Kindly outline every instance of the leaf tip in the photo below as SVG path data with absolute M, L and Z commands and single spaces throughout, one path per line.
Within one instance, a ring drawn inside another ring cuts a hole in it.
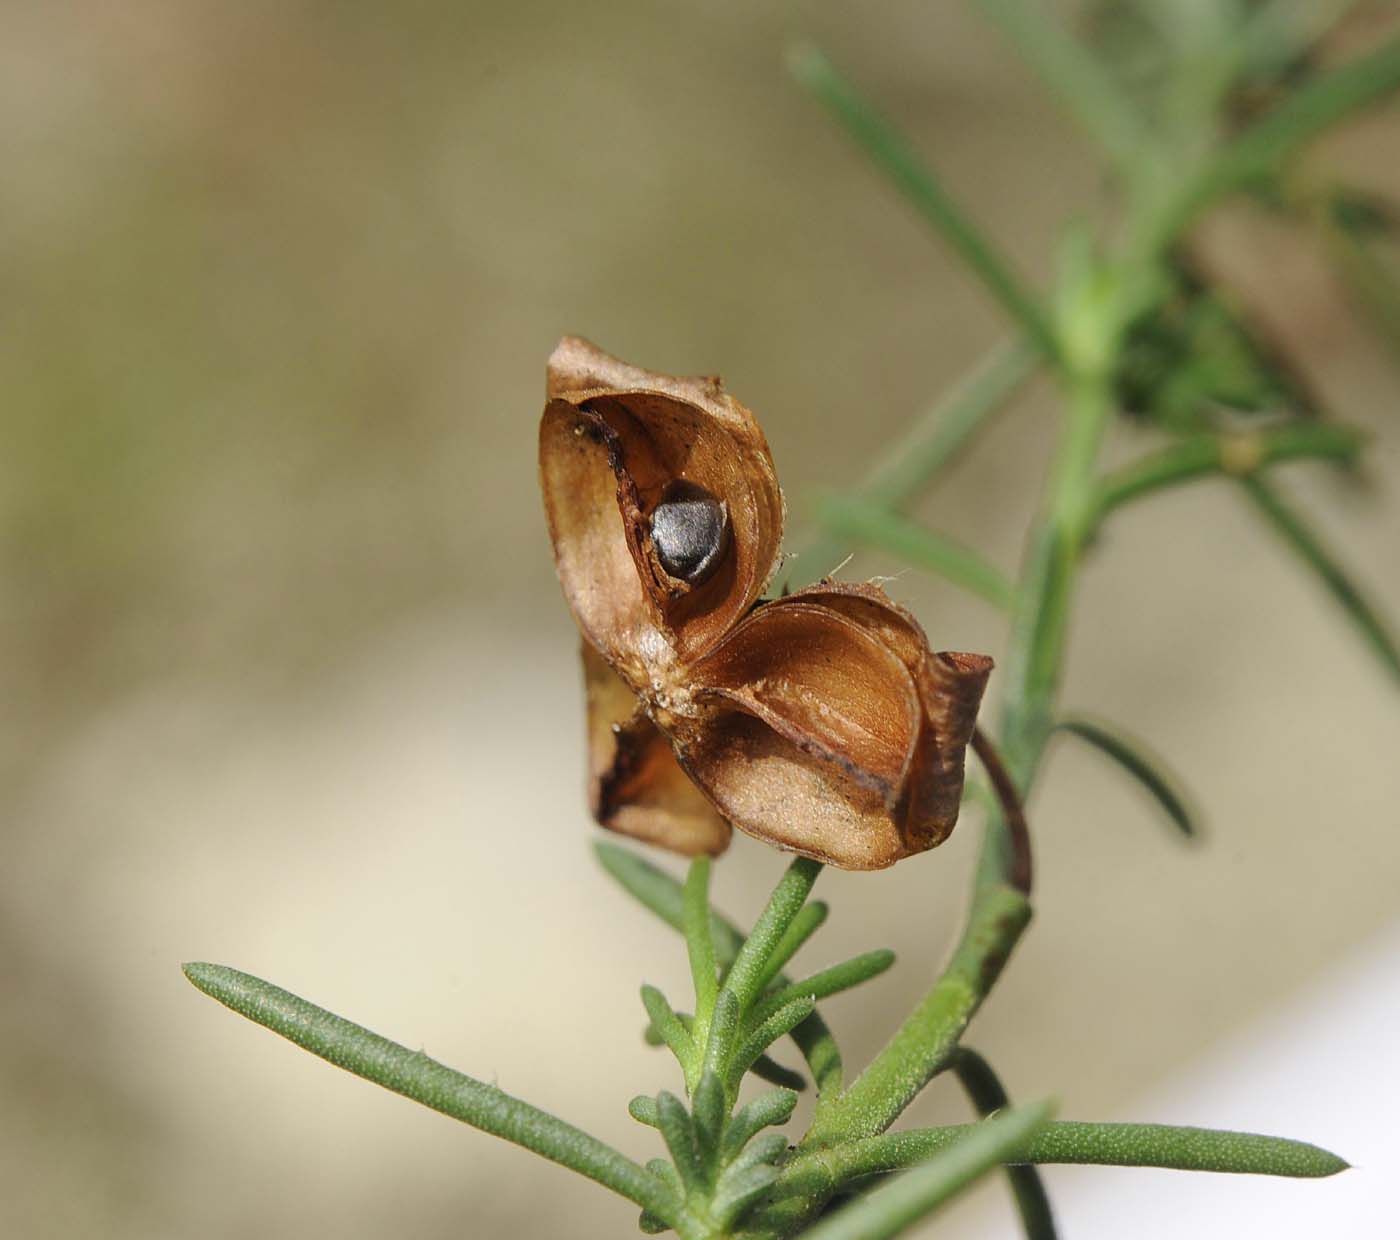
M 184 976 L 198 989 L 205 993 L 210 993 L 222 975 L 228 972 L 226 967 L 200 961 L 182 963 L 181 968 Z
M 1326 1178 L 1353 1169 L 1353 1165 L 1340 1156 L 1321 1147 L 1313 1146 L 1316 1155 L 1313 1174 L 1314 1178 Z
M 808 40 L 803 39 L 790 42 L 784 53 L 784 60 L 788 73 L 799 83 L 810 88 L 830 71 L 830 61 L 816 44 Z

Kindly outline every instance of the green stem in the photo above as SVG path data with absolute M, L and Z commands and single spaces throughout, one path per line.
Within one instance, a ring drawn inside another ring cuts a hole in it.
M 1059 357 L 1059 344 L 1042 309 L 911 147 L 905 137 L 843 78 L 820 50 L 805 44 L 791 50 L 789 68 L 796 80 L 812 92 L 838 119 L 861 148 L 880 167 L 909 202 L 945 238 L 1047 358 Z
M 1270 465 L 1293 459 L 1314 459 L 1350 463 L 1358 457 L 1366 439 L 1360 431 L 1341 425 L 1321 423 L 1285 424 L 1231 435 L 1208 433 L 1191 435 L 1105 475 L 1097 489 L 1091 521 L 1095 529 L 1117 508 L 1163 489 L 1211 476 L 1244 476 Z
M 1095 466 L 1100 445 L 1114 407 L 1108 377 L 1098 372 L 1070 376 L 1068 415 L 1053 470 L 1045 513 L 1032 535 L 1029 556 L 1020 587 L 1004 677 L 1004 710 L 1001 751 L 1014 781 L 1024 796 L 1031 784 L 1053 721 L 1053 705 L 1059 682 L 1072 593 L 1083 548 L 1092 526 Z M 991 829 L 989 839 L 999 834 Z
M 1013 783 L 1023 791 L 1029 787 L 1051 727 L 1074 577 L 1089 528 L 1097 453 L 1113 408 L 1108 377 L 1099 370 L 1073 370 L 1068 374 L 1069 407 L 1042 520 L 1033 536 L 1031 553 L 1018 595 L 1006 681 L 1003 753 Z M 1005 820 L 993 815 L 988 822 L 968 923 L 951 962 L 916 1009 L 857 1080 L 816 1119 L 801 1148 L 810 1149 L 881 1133 L 899 1116 L 932 1076 L 946 1066 L 964 1029 L 990 989 L 1031 916 L 1026 894 L 1018 888 L 1021 850 L 1015 848 Z M 1111 340 L 1112 320 L 1104 319 L 1104 340 Z M 812 1199 L 805 1208 L 814 1210 L 820 1201 Z
M 479 1129 L 519 1145 L 610 1188 L 680 1230 L 685 1223 L 681 1205 L 658 1178 L 606 1144 L 542 1110 L 342 1018 L 265 981 L 227 967 L 205 963 L 185 964 L 184 973 L 195 986 L 226 1006 L 340 1068 Z
M 933 1076 L 946 1066 L 961 1034 L 999 974 L 1009 952 L 1030 919 L 1031 911 L 1025 895 L 1016 888 L 993 884 L 977 891 L 966 929 L 946 969 L 916 1009 L 856 1081 L 816 1119 L 801 1147 L 815 1148 L 884 1132 Z

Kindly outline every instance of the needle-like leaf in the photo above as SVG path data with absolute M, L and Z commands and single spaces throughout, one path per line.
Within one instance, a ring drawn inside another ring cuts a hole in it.
M 833 495 L 825 496 L 818 504 L 817 515 L 822 526 L 832 534 L 852 542 L 881 550 L 973 593 L 1000 609 L 1009 609 L 1015 591 L 1005 574 L 978 552 L 947 536 L 932 531 L 876 502 L 854 495 Z
M 1192 217 L 1211 202 L 1273 175 L 1285 161 L 1315 137 L 1355 113 L 1393 94 L 1400 85 L 1400 39 L 1391 39 L 1365 54 L 1313 77 L 1206 163 L 1199 176 L 1185 182 L 1175 197 L 1154 223 L 1155 238 L 1167 239 L 1178 236 Z
M 756 1134 L 766 1127 L 784 1125 L 791 1117 L 798 1100 L 795 1092 L 784 1089 L 778 1089 L 759 1096 L 743 1106 L 731 1117 L 724 1135 L 721 1152 L 721 1160 L 728 1163 L 743 1149 Z
M 802 1092 L 807 1088 L 806 1079 L 798 1072 L 779 1063 L 766 1054 L 762 1054 L 750 1066 L 749 1071 L 761 1080 L 789 1091 Z M 800 1030 L 793 1033 L 795 1038 L 802 1036 Z
M 597 1181 L 674 1225 L 680 1204 L 662 1181 L 606 1144 L 542 1110 L 316 1006 L 272 984 L 232 968 L 208 963 L 185 964 L 184 973 L 195 986 L 227 1007 L 341 1068 L 479 1129 L 519 1145 Z
M 761 1000 L 749 1018 L 751 1024 L 758 1024 L 791 1001 L 804 996 L 819 1000 L 844 991 L 876 977 L 890 968 L 895 961 L 895 953 L 886 949 L 878 949 L 855 957 L 786 986 Z
M 792 76 L 832 112 L 850 135 L 924 219 L 931 223 L 1049 358 L 1059 357 L 1058 343 L 1041 307 L 1012 273 L 1007 262 L 984 237 L 915 152 L 906 138 L 844 79 L 820 50 L 807 44 L 793 47 L 787 59 Z
M 679 1098 L 668 1091 L 661 1091 L 656 1097 L 658 1126 L 674 1165 L 688 1193 L 704 1186 L 707 1179 L 707 1169 L 699 1145 L 691 1116 Z
M 774 1166 L 760 1163 L 726 1174 L 717 1186 L 710 1203 L 710 1212 L 716 1223 L 727 1231 L 770 1190 L 779 1177 L 779 1170 Z
M 1255 474 L 1240 480 L 1257 509 L 1271 527 L 1312 571 L 1333 597 L 1392 677 L 1400 681 L 1400 648 L 1389 625 L 1303 517 L 1290 506 L 1266 480 Z
M 1115 509 L 1162 489 L 1213 476 L 1246 476 L 1265 466 L 1293 459 L 1311 459 L 1350 463 L 1356 460 L 1365 444 L 1365 435 L 1351 427 L 1324 423 L 1293 422 L 1231 435 L 1203 433 L 1186 436 L 1157 451 L 1149 453 L 1108 474 L 1099 484 L 1090 525 L 1094 529 Z
M 668 925 L 683 932 L 683 886 L 674 878 L 634 853 L 607 841 L 597 841 L 594 847 L 600 864 L 619 884 Z M 819 1095 L 819 1111 L 823 1100 L 834 1098 L 842 1087 L 843 1069 L 840 1053 L 833 1035 L 820 1014 L 815 1012 L 791 1034 L 808 1064 Z M 744 937 L 733 923 L 711 909 L 711 927 L 718 963 L 724 967 L 734 961 Z M 764 1076 L 773 1083 L 797 1090 L 802 1082 L 774 1063 L 777 1074 Z M 777 979 L 785 984 L 788 979 L 779 975 Z
M 697 1038 L 703 1042 L 708 1030 L 718 989 L 717 970 L 709 912 L 710 857 L 701 855 L 692 860 L 684 890 L 684 928 L 696 999 Z
M 651 1020 L 651 1026 L 671 1050 L 688 1075 L 695 1067 L 696 1051 L 694 1040 L 663 994 L 654 986 L 644 985 L 641 989 L 642 1001 Z
M 1063 1121 L 1046 1125 L 1008 1158 L 1010 1162 L 1034 1164 L 1084 1164 L 1126 1166 L 1302 1178 L 1323 1178 L 1348 1169 L 1349 1164 L 1335 1154 L 1311 1144 L 1287 1139 L 1232 1131 L 1149 1124 L 1094 1123 Z M 909 1167 L 960 1141 L 982 1124 L 971 1124 L 888 1133 L 834 1147 L 823 1156 L 801 1155 L 784 1169 L 782 1192 L 805 1192 L 815 1185 L 844 1185 L 877 1173 Z
M 707 1070 L 702 1075 L 693 1095 L 692 1104 L 693 1124 L 701 1160 L 708 1166 L 712 1166 L 716 1161 L 727 1113 L 725 1093 L 722 1080 L 715 1072 Z
M 1026 61 L 1052 89 L 1075 120 L 1089 132 L 1120 169 L 1131 170 L 1150 146 L 1132 101 L 1124 98 L 1113 79 L 1090 51 L 1075 40 L 1067 29 L 1047 13 L 1045 6 L 1023 0 L 976 0 L 977 6 L 1001 28 Z
M 815 1008 L 815 1001 L 808 996 L 803 996 L 791 1001 L 768 1017 L 751 1032 L 740 1044 L 727 1065 L 729 1086 L 735 1089 L 743 1075 L 766 1048 L 808 1017 Z
M 776 887 L 768 904 L 741 948 L 726 976 L 721 992 L 735 996 L 741 1018 L 759 994 L 768 971 L 768 962 L 802 907 L 823 867 L 822 863 L 800 856 L 791 863 Z
M 1198 835 L 1198 816 L 1191 797 L 1183 788 L 1179 779 L 1141 742 L 1114 725 L 1079 715 L 1060 718 L 1055 729 L 1069 733 L 1085 741 L 1116 762 L 1147 790 L 1179 831 L 1189 839 Z
M 769 985 L 813 933 L 824 924 L 829 912 L 829 907 L 824 901 L 810 900 L 802 907 L 772 951 L 759 977 L 757 984 L 760 994 Z

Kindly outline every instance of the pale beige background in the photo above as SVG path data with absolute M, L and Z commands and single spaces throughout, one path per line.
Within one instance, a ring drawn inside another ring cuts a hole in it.
M 580 698 L 571 625 L 553 578 L 533 474 L 543 360 L 558 334 L 581 331 L 626 357 L 674 372 L 718 372 L 762 416 L 796 517 L 815 486 L 842 483 L 1004 329 L 999 313 L 780 71 L 785 39 L 812 35 L 874 89 L 1031 277 L 1045 277 L 1057 224 L 1102 198 L 1086 149 L 999 43 L 958 5 L 709 4 L 21 3 L 5 5 L 0 43 L 0 373 L 4 858 L 0 881 L 0 1233 L 20 1237 L 629 1235 L 635 1211 L 578 1179 L 329 1069 L 204 1000 L 180 978 L 179 961 L 201 957 L 249 969 L 561 1113 L 644 1158 L 658 1151 L 623 1111 L 628 1095 L 676 1084 L 666 1060 L 641 1044 L 640 979 L 683 990 L 683 953 L 595 871 L 580 793 Z M 1040 870 L 1037 923 L 975 1031 L 1018 1095 L 1059 1094 L 1065 1116 L 1094 1117 L 1179 1069 L 1396 918 L 1400 865 L 1400 702 L 1367 653 L 1227 488 L 1206 484 L 1143 507 L 1114 526 L 1083 583 L 1066 697 L 1134 725 L 1189 775 L 1211 817 L 1205 846 L 1181 848 L 1131 788 L 1091 754 L 1057 749 L 1033 809 Z M 1399 611 L 1396 373 L 1295 239 L 1225 221 L 1216 240 L 1245 273 L 1263 271 L 1340 411 L 1376 434 L 1366 494 L 1302 471 L 1300 493 L 1378 596 Z M 882 943 L 900 950 L 900 968 L 829 1010 L 853 1066 L 868 1058 L 938 964 L 959 916 L 976 834 L 964 829 L 944 849 L 885 874 L 823 876 L 836 913 L 810 955 L 815 965 Z M 927 515 L 1013 567 L 1052 431 L 1053 393 L 1040 388 L 928 499 Z M 891 585 L 945 647 L 1002 651 L 1000 618 L 941 585 L 907 573 Z M 1400 191 L 1395 114 L 1351 131 L 1324 158 Z M 717 872 L 718 899 L 751 915 L 783 863 L 743 839 Z M 914 1110 L 923 1120 L 962 1113 L 943 1085 Z M 1329 1071 L 1298 1045 L 1299 1080 Z M 1114 454 L 1143 446 L 1124 429 Z M 850 575 L 890 570 L 868 557 Z

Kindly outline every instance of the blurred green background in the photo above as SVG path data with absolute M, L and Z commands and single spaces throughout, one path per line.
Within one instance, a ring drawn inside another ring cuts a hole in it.
M 1006 329 L 995 307 L 781 70 L 787 40 L 813 37 L 874 92 L 1027 273 L 1045 278 L 1060 224 L 1106 201 L 1090 152 L 992 32 L 957 4 L 417 3 L 126 0 L 118 5 L 17 1 L 0 17 L 0 531 L 5 863 L 0 874 L 0 1231 L 12 1236 L 612 1236 L 632 1230 L 632 1209 L 560 1171 L 332 1071 L 205 1001 L 179 975 L 182 959 L 212 959 L 250 970 L 563 1114 L 642 1157 L 657 1152 L 623 1110 L 629 1095 L 673 1084 L 667 1059 L 642 1045 L 638 981 L 682 986 L 684 953 L 599 875 L 588 856 L 575 635 L 554 579 L 534 475 L 544 357 L 564 331 L 657 370 L 720 373 L 765 426 L 797 527 L 816 488 L 846 482 Z M 985 1013 L 976 1037 L 1020 1095 L 1059 1094 L 1065 1117 L 1115 1116 L 1130 1098 L 1320 972 L 1397 915 L 1400 721 L 1393 684 L 1227 486 L 1201 483 L 1133 511 L 1100 547 L 1076 616 L 1066 700 L 1131 723 L 1189 775 L 1211 817 L 1205 845 L 1180 848 L 1130 786 L 1092 754 L 1058 749 L 1033 809 L 1040 867 L 1038 921 Z M 1306 467 L 1287 476 L 1379 600 L 1400 611 L 1397 372 L 1321 259 L 1282 225 L 1225 212 L 1209 243 L 1288 323 L 1294 348 L 1334 407 L 1376 436 L 1362 493 Z M 888 944 L 902 963 L 885 981 L 830 1008 L 852 1064 L 869 1056 L 939 962 L 958 919 L 976 832 L 962 831 L 943 849 L 883 874 L 823 877 L 834 912 L 821 959 Z M 926 501 L 927 516 L 1014 568 L 1053 432 L 1054 392 L 1037 386 Z M 1002 651 L 1001 617 L 937 582 L 903 572 L 890 585 L 944 648 Z M 1400 114 L 1353 124 L 1313 156 L 1400 195 Z M 715 875 L 718 902 L 749 915 L 782 867 L 774 853 L 741 838 Z M 960 1114 L 951 1090 L 933 1090 L 914 1115 Z M 846 576 L 895 571 L 863 556 Z M 1113 453 L 1141 446 L 1125 427 Z

